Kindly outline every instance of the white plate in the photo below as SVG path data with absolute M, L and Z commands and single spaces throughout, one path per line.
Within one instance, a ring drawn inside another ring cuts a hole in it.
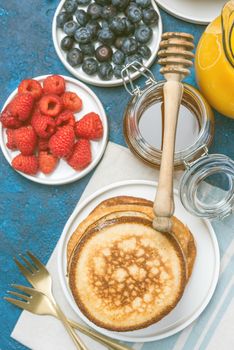
M 64 160 L 60 159 L 59 163 L 53 173 L 46 175 L 40 172 L 34 176 L 29 175 L 19 172 L 22 175 L 32 181 L 49 185 L 59 185 L 75 181 L 83 177 L 91 171 L 99 162 L 105 150 L 108 137 L 108 127 L 107 118 L 103 107 L 100 101 L 90 88 L 75 79 L 69 77 L 63 76 L 66 82 L 66 90 L 77 93 L 83 102 L 83 108 L 79 113 L 75 113 L 76 121 L 89 112 L 96 112 L 100 117 L 102 121 L 104 130 L 103 137 L 100 141 L 91 141 L 92 161 L 88 167 L 81 171 L 77 171 L 68 165 Z M 0 145 L 3 153 L 7 161 L 11 165 L 12 160 L 20 151 L 12 151 L 6 147 L 7 138 L 5 129 L 0 122 Z M 9 102 L 17 95 L 17 89 L 15 89 L 5 103 L 2 110 L 6 107 Z M 41 82 L 49 75 L 46 75 L 33 78 Z
M 194 217 L 187 212 L 183 207 L 179 199 L 177 191 L 175 194 L 175 205 L 176 209 L 175 214 L 185 225 L 186 223 L 194 236 L 197 248 L 197 255 L 193 272 L 182 298 L 175 308 L 165 317 L 160 321 L 144 329 L 128 332 L 115 332 L 104 329 L 97 326 L 87 319 L 80 311 L 73 298 L 68 285 L 66 275 L 66 247 L 69 238 L 76 228 L 79 223 L 84 219 L 97 204 L 106 199 L 114 196 L 123 195 L 137 196 L 152 200 L 154 199 L 156 188 L 156 183 L 148 181 L 135 180 L 116 183 L 102 189 L 92 195 L 83 202 L 77 206 L 64 228 L 59 244 L 58 259 L 59 278 L 66 298 L 77 315 L 91 327 L 101 333 L 109 336 L 115 339 L 132 342 L 147 342 L 162 339 L 172 335 L 182 330 L 197 318 L 205 308 L 209 302 L 214 292 L 218 279 L 220 262 L 218 245 L 216 237 L 211 225 L 208 221 Z
M 79 79 L 87 83 L 98 86 L 109 87 L 118 86 L 123 84 L 122 79 L 118 79 L 114 77 L 108 81 L 104 81 L 99 78 L 97 74 L 93 76 L 90 76 L 83 72 L 81 67 L 74 68 L 67 62 L 66 57 L 66 53 L 60 48 L 60 44 L 61 40 L 66 35 L 61 29 L 57 28 L 56 23 L 56 18 L 62 9 L 65 0 L 62 0 L 59 4 L 54 15 L 52 26 L 52 34 L 54 46 L 58 56 L 63 64 L 68 70 L 70 73 Z M 156 58 L 162 33 L 162 22 L 160 13 L 157 6 L 153 0 L 152 4 L 159 17 L 158 25 L 153 27 L 153 37 L 149 45 L 152 53 L 151 57 L 146 61 L 144 59 L 144 64 L 147 68 L 151 66 L 155 59 Z M 140 73 L 136 72 L 131 75 L 132 81 L 140 76 Z M 82 10 L 85 7 L 81 6 Z
M 189 22 L 201 24 L 208 24 L 220 14 L 223 6 L 228 0 L 155 0 L 158 4 L 161 7 L 169 13 L 174 16 Z

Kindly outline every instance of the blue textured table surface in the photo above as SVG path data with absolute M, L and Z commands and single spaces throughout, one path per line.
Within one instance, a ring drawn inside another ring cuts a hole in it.
M 27 349 L 9 337 L 20 313 L 18 309 L 8 304 L 2 298 L 11 283 L 24 283 L 24 278 L 19 276 L 17 269 L 13 262 L 12 257 L 29 249 L 36 253 L 45 264 L 61 234 L 63 227 L 73 210 L 92 174 L 90 174 L 80 181 L 68 185 L 50 187 L 37 184 L 29 181 L 11 169 L 1 152 L 0 153 L 0 257 L 0 318 L 1 322 L 0 345 L 0 350 Z M 52 73 L 70 75 L 60 62 L 55 52 L 52 40 L 51 29 L 52 17 L 60 0 L 0 0 L 0 7 L 0 108 L 8 96 L 17 86 L 23 78 Z M 124 109 L 129 97 L 123 87 L 110 89 L 91 87 L 101 100 L 108 114 L 110 129 L 110 140 L 120 144 L 125 145 L 122 132 L 122 117 Z M 216 114 L 216 124 L 215 139 L 210 151 L 214 153 L 224 153 L 234 159 L 233 139 L 234 131 L 234 121 Z M 203 26 L 189 24 L 176 19 L 161 11 L 164 31 L 184 31 L 194 34 L 196 43 L 204 30 Z M 153 64 L 152 70 L 157 79 L 161 79 L 157 65 Z M 195 85 L 194 71 L 187 80 L 191 84 Z

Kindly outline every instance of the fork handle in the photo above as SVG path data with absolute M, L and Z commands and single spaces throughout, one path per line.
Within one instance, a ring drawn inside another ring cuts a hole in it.
M 111 349 L 116 350 L 132 350 L 127 346 L 123 345 L 117 342 L 112 340 L 112 339 L 94 331 L 86 327 L 81 324 L 75 322 L 71 320 L 68 320 L 70 324 L 72 327 L 77 329 L 88 336 L 93 338 L 93 339 L 102 343 Z
M 82 350 L 88 350 L 88 348 L 87 348 L 79 337 L 74 330 L 68 321 L 66 317 L 60 308 L 57 304 L 54 304 L 56 312 L 58 317 L 61 321 L 69 334 L 71 337 L 73 341 L 76 346 L 77 349 Z

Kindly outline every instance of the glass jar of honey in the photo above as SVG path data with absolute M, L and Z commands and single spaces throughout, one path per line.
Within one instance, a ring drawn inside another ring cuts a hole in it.
M 213 139 L 214 131 L 214 118 L 212 110 L 206 100 L 197 89 L 188 84 L 184 84 L 184 90 L 178 120 L 176 138 L 174 161 L 174 169 L 185 169 L 181 179 L 179 192 L 181 200 L 185 208 L 190 212 L 196 215 L 209 218 L 220 217 L 225 216 L 231 212 L 234 201 L 234 162 L 229 158 L 223 155 L 211 155 L 207 152 Z M 126 89 L 132 96 L 125 109 L 123 123 L 123 127 L 125 139 L 131 151 L 141 160 L 152 167 L 159 168 L 161 161 L 163 139 L 162 139 L 164 123 L 163 120 L 163 81 L 157 82 L 154 78 L 153 73 L 137 61 L 123 68 L 122 77 Z M 221 183 L 224 184 L 224 191 L 220 190 L 219 197 L 208 203 L 206 199 L 213 197 L 208 192 L 213 190 L 213 186 L 206 186 L 206 196 L 203 195 L 204 182 L 216 185 L 215 181 L 221 178 Z M 139 70 L 146 80 L 144 87 L 140 88 L 129 79 L 129 70 Z
M 225 5 L 220 16 L 210 23 L 203 34 L 197 47 L 195 61 L 195 69 L 198 86 L 210 105 L 216 109 L 219 112 L 229 117 L 234 118 L 234 0 L 232 0 Z

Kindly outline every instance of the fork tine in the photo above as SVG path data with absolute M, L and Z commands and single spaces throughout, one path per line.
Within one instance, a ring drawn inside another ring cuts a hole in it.
M 32 274 L 31 271 L 30 271 L 23 265 L 19 262 L 19 260 L 14 257 L 15 258 L 13 258 L 16 264 L 21 272 L 27 279 L 30 278 L 31 274 Z
M 23 285 L 11 284 L 12 287 L 16 289 L 20 290 L 24 292 L 30 296 L 32 296 L 36 294 L 37 292 L 38 291 L 33 288 L 24 286 Z
M 13 298 L 8 297 L 4 297 L 4 300 L 6 300 L 14 305 L 15 305 L 22 309 L 26 309 L 28 311 L 32 310 L 31 309 L 28 303 L 26 302 L 21 301 Z
M 30 264 L 32 263 L 21 254 L 19 254 L 19 255 L 26 264 L 32 273 L 37 272 L 37 269 L 32 265 L 34 264 Z
M 20 293 L 13 291 L 7 291 L 8 294 L 14 295 L 20 297 L 20 298 L 26 300 L 27 302 L 30 298 L 30 297 Z
M 37 258 L 29 251 L 27 251 L 28 256 L 31 258 L 35 265 L 38 269 L 46 269 L 45 267 L 38 258 Z

